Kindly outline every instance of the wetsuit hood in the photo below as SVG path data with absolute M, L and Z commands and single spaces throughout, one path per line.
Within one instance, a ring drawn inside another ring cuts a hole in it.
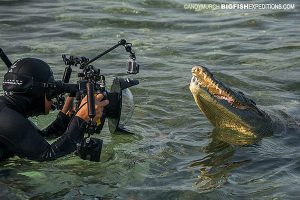
M 48 64 L 43 61 L 39 59 L 33 58 L 25 58 L 16 61 L 8 70 L 8 72 L 4 75 L 3 88 L 5 92 L 5 98 L 9 105 L 17 111 L 26 116 L 34 116 L 38 115 L 45 114 L 45 97 L 46 89 L 44 86 L 55 81 L 51 69 Z

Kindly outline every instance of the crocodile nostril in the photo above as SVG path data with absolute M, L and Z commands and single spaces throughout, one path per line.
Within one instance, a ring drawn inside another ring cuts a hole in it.
M 197 67 L 193 67 L 192 69 L 192 73 L 196 73 L 197 71 Z
M 199 74 L 203 72 L 202 68 L 198 67 L 200 66 L 196 66 L 192 68 L 192 73 L 195 73 Z

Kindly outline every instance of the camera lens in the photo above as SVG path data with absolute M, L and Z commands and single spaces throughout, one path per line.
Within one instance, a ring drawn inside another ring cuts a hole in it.
M 135 106 L 133 96 L 131 92 L 127 87 L 126 89 L 122 90 L 122 110 L 120 118 L 120 125 L 125 126 L 130 120 L 133 114 L 133 113 Z

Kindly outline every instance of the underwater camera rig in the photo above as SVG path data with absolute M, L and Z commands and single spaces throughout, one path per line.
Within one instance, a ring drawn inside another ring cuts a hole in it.
M 127 78 L 114 78 L 110 91 L 106 89 L 106 85 L 105 76 L 100 73 L 100 69 L 95 68 L 91 63 L 93 62 L 120 46 L 124 46 L 126 51 L 129 53 L 128 67 L 127 74 L 135 74 L 139 73 L 139 63 L 137 65 L 135 53 L 132 49 L 132 44 L 123 39 L 115 45 L 101 53 L 97 56 L 91 59 L 84 57 L 80 57 L 61 55 L 66 66 L 62 80 L 47 85 L 48 91 L 46 95 L 51 99 L 56 98 L 55 107 L 59 109 L 63 107 L 65 101 L 64 94 L 69 93 L 71 97 L 76 97 L 77 102 L 76 105 L 76 112 L 80 109 L 80 105 L 83 98 L 87 95 L 88 113 L 90 119 L 86 127 L 86 131 L 87 135 L 80 144 L 77 144 L 77 153 L 82 159 L 99 162 L 100 158 L 103 140 L 90 137 L 95 133 L 100 133 L 103 127 L 106 117 L 108 118 L 109 131 L 112 133 L 129 133 L 120 122 L 120 119 L 122 111 L 122 103 L 123 93 L 127 92 L 129 87 L 139 84 L 138 80 Z M 103 115 L 99 121 L 95 122 L 93 120 L 96 115 L 95 106 L 95 94 L 99 93 L 103 94 L 105 99 L 109 99 L 109 104 L 104 108 Z M 77 84 L 70 84 L 69 82 L 71 75 L 74 66 L 79 66 L 80 71 L 77 75 L 78 79 Z M 0 48 L 0 57 L 7 66 L 9 68 L 12 64 L 4 52 Z M 132 95 L 129 90 L 129 96 Z

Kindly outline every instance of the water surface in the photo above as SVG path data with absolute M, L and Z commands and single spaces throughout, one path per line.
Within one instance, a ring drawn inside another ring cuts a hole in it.
M 111 1 L 95 0 L 54 0 L 49 3 L 35 0 L 19 1 L 10 1 L 0 0 L 0 45 L 12 60 L 29 56 L 43 59 L 50 64 L 57 79 L 61 79 L 64 68 L 60 54 L 71 54 L 81 56 L 92 57 L 124 38 L 133 43 L 141 67 L 140 74 L 134 77 L 140 80 L 140 85 L 132 89 L 136 103 L 135 111 L 128 127 L 136 135 L 111 135 L 106 126 L 98 137 L 105 141 L 100 164 L 84 161 L 73 155 L 62 158 L 55 161 L 39 163 L 15 157 L 0 164 L 0 199 L 252 199 L 299 199 L 300 173 L 300 148 L 297 130 L 290 130 L 278 135 L 266 138 L 255 144 L 242 147 L 227 144 L 221 141 L 210 123 L 198 109 L 188 89 L 191 76 L 190 71 L 193 65 L 200 64 L 208 67 L 221 80 L 234 88 L 238 88 L 251 97 L 265 110 L 281 110 L 300 118 L 299 100 L 300 94 L 300 42 L 299 9 L 289 10 L 205 10 L 197 11 L 184 9 L 185 3 L 200 3 L 195 1 L 115 0 Z M 102 59 L 94 63 L 106 77 L 109 84 L 114 76 L 126 76 L 126 64 L 128 56 L 121 47 Z M 57 112 L 31 119 L 42 129 L 52 121 Z M 7 69 L 1 62 L 0 67 L 0 81 Z M 71 81 L 77 81 L 74 73 Z M 226 1 L 219 0 L 214 3 L 221 3 Z

